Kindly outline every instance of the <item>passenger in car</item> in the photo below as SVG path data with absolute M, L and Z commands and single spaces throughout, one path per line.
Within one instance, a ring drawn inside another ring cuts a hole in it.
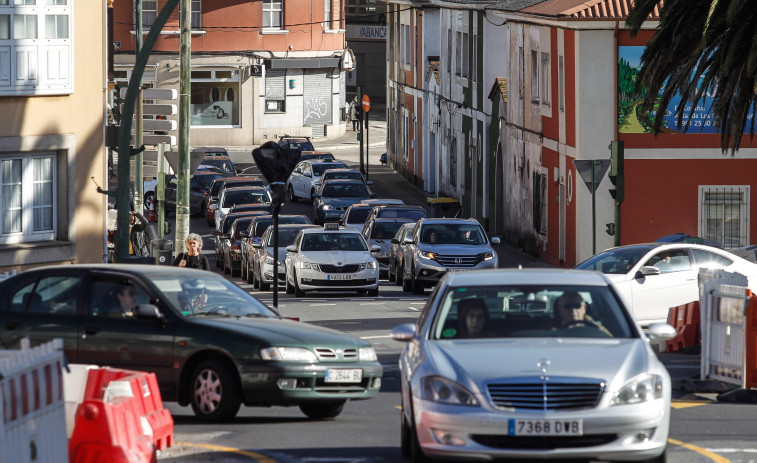
M 458 304 L 458 312 L 459 336 L 465 338 L 479 338 L 492 336 L 490 329 L 490 317 L 488 309 L 482 298 L 469 298 L 461 300 Z

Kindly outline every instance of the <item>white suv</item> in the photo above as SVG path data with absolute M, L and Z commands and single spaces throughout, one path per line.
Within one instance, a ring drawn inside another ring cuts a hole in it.
M 287 247 L 286 268 L 286 293 L 301 297 L 308 291 L 322 290 L 341 291 L 353 291 L 374 297 L 378 295 L 379 272 L 377 260 L 373 257 L 372 252 L 362 235 L 355 231 L 339 228 L 338 223 L 328 223 L 322 228 L 313 228 L 303 229 L 296 237 L 293 244 Z
M 312 159 L 299 162 L 287 180 L 286 187 L 289 202 L 295 202 L 300 198 L 314 200 L 313 195 L 319 187 L 321 182 L 321 176 L 323 172 L 329 169 L 348 169 L 344 163 L 336 161 L 326 161 L 318 159 Z

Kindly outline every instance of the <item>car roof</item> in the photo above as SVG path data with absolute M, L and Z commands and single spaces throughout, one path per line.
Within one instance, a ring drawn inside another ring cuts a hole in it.
M 361 201 L 360 204 L 363 205 L 377 206 L 382 205 L 405 205 L 404 201 L 399 199 L 383 198 L 374 198 L 372 199 L 366 199 Z
M 323 173 L 330 172 L 352 172 L 359 173 L 361 172 L 357 169 L 343 168 L 334 168 L 332 169 L 328 169 Z
M 375 208 L 380 209 L 411 209 L 426 210 L 421 206 L 417 205 L 401 204 L 379 204 L 374 206 Z
M 262 186 L 260 186 L 246 185 L 248 186 L 243 186 L 229 187 L 224 189 L 223 191 L 227 193 L 229 192 L 242 191 L 259 191 L 264 192 L 268 191 Z
M 356 179 L 327 179 L 324 183 L 324 185 L 329 184 L 363 184 L 362 180 Z
M 318 232 L 331 233 L 345 233 L 354 234 L 362 236 L 360 232 L 350 229 L 346 228 L 332 229 L 324 229 L 323 227 L 317 226 L 319 227 L 304 229 L 302 233 L 314 233 Z
M 473 223 L 474 224 L 481 225 L 477 220 L 470 218 L 425 218 L 418 221 L 419 223 L 426 224 L 439 224 L 450 223 L 469 224 Z
M 203 158 L 200 164 L 202 164 L 209 161 L 228 160 L 232 159 L 229 156 L 225 155 L 223 156 L 214 156 Z
M 479 270 L 472 272 L 449 273 L 444 278 L 447 286 L 482 286 L 507 284 L 512 285 L 531 285 L 548 284 L 594 286 L 611 286 L 611 280 L 605 275 L 596 271 L 550 268 L 529 269 L 499 269 Z
M 394 217 L 379 217 L 377 218 L 375 217 L 370 220 L 377 223 L 386 222 L 397 222 L 416 223 L 417 221 L 408 218 Z
M 321 159 L 318 158 L 314 159 L 306 159 L 299 162 L 301 162 L 313 164 L 327 164 L 342 165 L 346 165 L 344 162 L 336 160 L 325 159 Z
M 163 275 L 170 275 L 183 274 L 185 270 L 195 272 L 198 274 L 207 275 L 211 274 L 215 277 L 220 278 L 224 278 L 213 272 L 209 272 L 205 270 L 174 267 L 175 266 L 139 264 L 124 264 L 110 263 L 106 264 L 98 263 L 89 264 L 53 265 L 37 267 L 20 273 L 17 276 L 27 275 L 31 272 L 56 270 L 61 271 L 83 271 L 91 269 L 106 271 L 114 271 L 143 276 L 148 275 L 158 276 Z M 0 286 L 5 281 L 10 281 L 13 277 L 0 281 Z
M 323 155 L 327 154 L 329 155 L 333 155 L 333 153 L 326 151 L 320 151 L 316 150 L 316 151 L 303 150 L 302 152 L 301 150 L 301 154 L 306 154 Z
M 193 152 L 221 152 L 226 153 L 228 152 L 226 148 L 222 147 L 197 147 L 192 149 Z
M 282 135 L 279 140 L 291 140 L 300 141 L 298 140 L 305 141 L 310 141 L 310 137 L 304 136 L 296 136 Z

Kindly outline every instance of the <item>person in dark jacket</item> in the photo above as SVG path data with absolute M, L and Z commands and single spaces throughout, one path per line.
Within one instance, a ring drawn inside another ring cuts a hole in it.
M 132 211 L 130 217 L 129 244 L 130 242 L 130 255 L 143 256 L 150 256 L 150 251 L 148 245 L 149 241 L 146 235 L 146 231 L 148 224 L 147 219 L 141 214 L 135 211 Z
M 200 235 L 193 233 L 191 233 L 186 236 L 185 243 L 187 251 L 178 254 L 173 262 L 173 266 L 210 270 L 209 262 L 206 257 L 201 254 L 202 244 L 202 239 Z

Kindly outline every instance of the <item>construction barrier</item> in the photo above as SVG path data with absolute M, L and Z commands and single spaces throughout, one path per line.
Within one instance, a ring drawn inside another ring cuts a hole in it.
M 74 427 L 76 411 L 79 405 L 83 402 L 89 371 L 93 369 L 100 368 L 96 365 L 76 364 L 69 364 L 67 371 L 64 371 L 63 378 L 67 438 L 70 439 Z
M 3 398 L 0 402 L 0 462 L 26 463 L 37 462 L 67 462 L 66 445 L 65 414 L 63 397 L 62 370 L 64 364 L 63 343 L 60 338 L 31 349 L 28 338 L 21 341 L 21 350 L 0 350 L 0 394 Z
M 675 337 L 666 341 L 666 352 L 674 352 L 686 349 L 700 345 L 701 340 L 700 317 L 700 308 L 699 301 L 695 301 L 679 306 L 670 308 L 667 323 L 675 328 L 677 332 Z
M 74 431 L 69 444 L 69 456 L 71 462 L 95 462 L 99 461 L 120 462 L 152 462 L 156 457 L 156 451 L 170 447 L 173 443 L 174 426 L 170 412 L 163 408 L 162 402 L 155 374 L 142 372 L 109 368 L 97 368 L 89 371 L 82 404 L 77 409 Z
M 757 387 L 757 297 L 746 287 L 747 283 L 746 278 L 740 274 L 725 274 L 709 278 L 701 286 L 702 328 L 702 352 L 700 374 L 700 379 L 714 379 L 733 384 L 745 389 Z

